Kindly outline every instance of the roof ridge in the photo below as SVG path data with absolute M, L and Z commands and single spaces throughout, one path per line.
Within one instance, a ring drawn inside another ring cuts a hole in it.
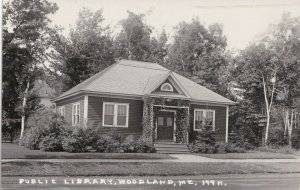
M 121 63 L 117 63 L 120 65 L 129 67 L 142 68 L 156 70 L 160 70 L 165 71 L 169 69 L 166 68 L 161 66 L 162 65 L 156 64 L 158 65 L 162 67 L 161 69 L 156 68 L 152 68 L 140 66 L 126 65 Z
M 128 61 L 134 62 L 147 63 L 160 65 L 158 63 L 146 61 L 130 60 L 126 59 L 122 59 L 117 62 Z
M 156 70 L 169 70 L 158 63 L 150 62 L 141 61 L 131 60 L 121 59 L 120 61 L 119 59 L 117 63 L 120 65 L 125 66 L 138 68 L 142 68 Z

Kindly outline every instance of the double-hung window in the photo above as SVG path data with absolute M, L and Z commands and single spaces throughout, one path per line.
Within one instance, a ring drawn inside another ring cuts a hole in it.
M 114 127 L 128 127 L 129 111 L 129 104 L 123 103 L 118 103 L 104 102 L 103 105 L 103 119 L 102 117 L 103 122 L 103 126 Z
M 197 131 L 203 131 L 201 130 L 205 127 L 203 126 L 208 126 L 212 127 L 213 130 L 215 130 L 215 110 L 201 109 L 195 109 L 194 112 L 194 130 Z
M 58 114 L 63 117 L 65 117 L 65 107 L 64 106 L 60 106 L 59 108 L 58 106 Z
M 80 121 L 80 103 L 73 103 L 72 106 L 72 123 L 73 127 L 75 125 L 79 125 Z

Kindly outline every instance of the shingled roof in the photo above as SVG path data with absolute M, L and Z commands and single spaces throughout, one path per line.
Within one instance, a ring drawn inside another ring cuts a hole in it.
M 56 101 L 81 93 L 99 93 L 117 95 L 127 95 L 139 97 L 150 94 L 154 88 L 160 85 L 167 77 L 172 77 L 185 93 L 185 98 L 193 101 L 202 102 L 228 104 L 234 104 L 234 102 L 202 86 L 180 75 L 165 68 L 158 64 L 154 63 L 126 60 L 121 60 L 116 63 L 86 80 L 54 99 Z M 180 98 L 181 96 L 176 97 Z

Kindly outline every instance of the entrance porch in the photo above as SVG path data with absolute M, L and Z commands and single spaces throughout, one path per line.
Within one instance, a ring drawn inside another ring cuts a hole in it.
M 143 122 L 143 136 L 147 138 L 151 142 L 155 144 L 165 145 L 167 144 L 166 148 L 173 144 L 179 144 L 185 145 L 189 143 L 190 123 L 189 124 L 190 111 L 189 102 L 184 100 L 160 98 L 149 97 L 144 99 Z

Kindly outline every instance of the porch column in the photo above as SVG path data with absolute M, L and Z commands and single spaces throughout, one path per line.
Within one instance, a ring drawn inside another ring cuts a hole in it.
M 226 133 L 225 142 L 228 143 L 228 132 L 229 128 L 228 130 L 229 125 L 228 127 L 229 117 L 229 106 L 226 106 Z
M 150 143 L 153 143 L 153 115 L 153 100 L 151 98 L 147 97 L 144 98 L 143 115 L 143 136 L 146 141 Z
M 190 124 L 190 110 L 188 106 L 187 110 L 188 114 L 187 112 L 187 120 L 186 118 L 187 122 L 187 125 L 189 128 L 190 129 L 190 125 L 189 127 Z M 186 131 L 186 143 L 189 144 L 189 130 L 187 130 Z
M 88 96 L 84 96 L 84 108 L 83 117 L 84 125 L 87 125 L 88 119 Z

